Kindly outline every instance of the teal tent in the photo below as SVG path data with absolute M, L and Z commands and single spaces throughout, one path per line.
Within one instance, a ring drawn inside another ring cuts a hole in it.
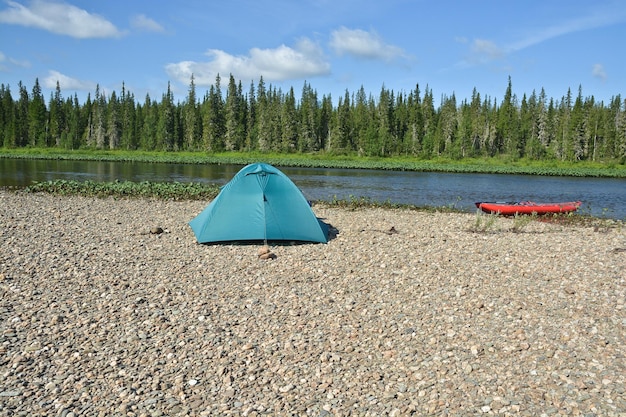
M 205 243 L 231 241 L 288 241 L 327 242 L 328 225 L 317 219 L 304 195 L 290 179 L 278 169 L 265 163 L 257 163 L 244 166 L 221 190 L 217 197 L 196 217 L 189 223 L 199 243 Z

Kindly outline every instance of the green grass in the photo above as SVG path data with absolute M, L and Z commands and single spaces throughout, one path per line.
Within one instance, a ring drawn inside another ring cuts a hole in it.
M 159 152 L 108 150 L 78 150 L 68 151 L 51 148 L 24 148 L 14 149 L 0 148 L 0 158 L 48 159 L 67 160 L 112 161 L 174 163 L 193 164 L 227 164 L 244 165 L 259 161 L 279 166 L 318 168 L 350 168 L 432 172 L 543 175 L 574 176 L 581 177 L 607 177 L 626 178 L 626 165 L 614 163 L 546 161 L 517 160 L 513 161 L 502 158 L 495 158 L 452 160 L 444 158 L 429 160 L 422 160 L 406 157 L 391 157 L 387 158 L 361 157 L 354 155 L 337 155 L 320 152 L 313 154 L 291 154 L 248 152 L 229 152 L 208 154 L 201 152 Z
M 437 207 L 433 206 L 419 206 L 408 204 L 393 203 L 389 200 L 383 201 L 375 201 L 368 197 L 360 196 L 361 197 L 351 195 L 344 199 L 340 199 L 335 196 L 329 201 L 318 201 L 313 204 L 322 204 L 328 207 L 334 207 L 351 210 L 355 210 L 367 208 L 373 208 L 396 209 L 430 212 L 462 213 L 463 211 L 456 208 L 453 205 Z
M 136 183 L 128 181 L 103 182 L 63 180 L 55 180 L 36 183 L 25 188 L 23 192 L 29 193 L 44 192 L 62 196 L 75 195 L 94 197 L 121 197 L 150 198 L 176 200 L 209 200 L 215 198 L 219 192 L 219 186 L 194 183 L 182 183 L 178 182 L 168 183 L 160 183 L 146 182 Z

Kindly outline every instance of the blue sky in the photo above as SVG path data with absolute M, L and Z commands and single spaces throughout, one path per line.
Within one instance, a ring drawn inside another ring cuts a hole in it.
M 299 99 L 305 80 L 322 96 L 330 94 L 335 101 L 347 91 L 354 94 L 361 86 L 376 99 L 383 85 L 394 92 L 411 92 L 419 83 L 422 94 L 428 85 L 437 101 L 442 96 L 455 94 L 458 101 L 471 98 L 472 89 L 501 103 L 510 75 L 514 92 L 519 97 L 544 88 L 548 98 L 560 99 L 570 88 L 575 95 L 580 85 L 584 94 L 606 102 L 618 94 L 626 97 L 626 1 L 550 0 L 503 1 L 339 0 L 207 0 L 158 0 L 98 1 L 0 0 L 0 81 L 17 96 L 19 80 L 30 90 L 38 78 L 47 100 L 59 81 L 64 98 L 77 94 L 82 101 L 89 91 L 93 96 L 97 83 L 104 92 L 121 91 L 123 81 L 139 102 L 148 94 L 159 101 L 169 82 L 177 100 L 185 100 L 192 73 L 199 98 L 220 73 L 224 87 L 230 74 L 242 82 L 244 93 L 263 76 L 265 83 L 286 91 L 292 86 Z

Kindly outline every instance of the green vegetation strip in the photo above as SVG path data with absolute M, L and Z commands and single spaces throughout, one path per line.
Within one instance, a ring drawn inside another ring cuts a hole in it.
M 15 192 L 34 193 L 43 192 L 61 196 L 77 195 L 81 196 L 103 198 L 107 197 L 120 198 L 149 198 L 180 201 L 187 200 L 200 200 L 209 201 L 215 198 L 219 193 L 220 189 L 219 185 L 194 183 L 161 183 L 143 182 L 137 183 L 126 181 L 105 182 L 62 180 L 39 182 Z M 330 201 L 319 201 L 312 203 L 325 206 L 351 210 L 370 208 L 398 209 L 428 212 L 451 213 L 459 213 L 463 211 L 452 205 L 437 207 L 400 204 L 385 201 L 379 202 L 366 197 L 349 196 L 345 199 L 334 198 Z M 521 216 L 517 218 L 510 231 L 519 231 L 531 221 L 543 221 L 568 226 L 594 226 L 597 230 L 604 231 L 616 227 L 623 227 L 624 221 L 596 218 L 586 215 L 571 213 L 546 216 Z M 477 232 L 485 232 L 490 229 L 496 216 L 492 215 L 485 216 L 477 213 L 477 223 L 468 231 Z
M 177 200 L 209 200 L 215 198 L 219 192 L 219 186 L 196 183 L 182 183 L 178 182 L 168 183 L 162 183 L 144 182 L 136 183 L 128 181 L 102 182 L 87 181 L 83 182 L 68 180 L 55 180 L 44 182 L 38 182 L 26 187 L 23 191 L 28 193 L 45 192 L 57 195 L 77 195 L 95 197 L 126 197 L 151 198 Z
M 164 199 L 173 200 L 211 200 L 217 196 L 220 190 L 218 185 L 194 183 L 182 183 L 178 182 L 168 183 L 143 182 L 137 183 L 126 181 L 103 182 L 66 180 L 52 180 L 43 182 L 37 182 L 20 191 L 27 193 L 34 193 L 43 192 L 62 196 L 77 195 L 91 197 L 108 197 L 123 198 L 127 197 Z M 412 205 L 393 203 L 389 200 L 380 202 L 364 197 L 349 196 L 345 199 L 339 199 L 335 196 L 331 201 L 316 201 L 314 204 L 323 204 L 328 206 L 353 210 L 374 207 L 392 209 L 405 209 L 430 211 L 461 212 L 453 206 L 437 207 L 419 207 Z
M 200 164 L 222 164 L 243 165 L 262 161 L 276 166 L 310 168 L 374 169 L 383 170 L 432 172 L 510 174 L 556 176 L 626 178 L 626 165 L 613 163 L 542 161 L 517 160 L 513 161 L 496 158 L 451 160 L 442 158 L 431 160 L 421 160 L 405 157 L 395 157 L 381 158 L 344 155 L 334 155 L 325 153 L 313 154 L 293 154 L 246 152 L 232 152 L 209 154 L 198 152 L 161 152 L 86 150 L 66 151 L 44 148 L 28 148 L 14 149 L 0 148 L 0 158 L 72 160 L 159 163 Z

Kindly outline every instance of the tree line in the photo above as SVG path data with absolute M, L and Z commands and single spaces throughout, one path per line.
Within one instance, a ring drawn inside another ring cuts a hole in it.
M 355 92 L 346 91 L 335 106 L 330 95 L 321 96 L 305 81 L 298 99 L 292 87 L 286 92 L 265 83 L 262 77 L 244 93 L 241 82 L 230 76 L 224 95 L 221 79 L 219 75 L 202 97 L 198 96 L 192 75 L 185 101 L 175 102 L 170 86 L 158 101 L 148 95 L 140 102 L 123 84 L 121 92 L 103 93 L 99 87 L 81 103 L 76 94 L 65 99 L 58 84 L 46 103 L 38 79 L 30 91 L 20 82 L 18 86 L 18 99 L 14 99 L 8 85 L 0 85 L 0 144 L 5 147 L 54 147 L 62 149 L 113 149 L 159 151 L 253 151 L 287 153 L 329 152 L 383 157 L 404 155 L 426 159 L 440 156 L 453 158 L 505 156 L 514 159 L 581 161 L 626 161 L 626 101 L 616 94 L 608 104 L 583 95 L 581 86 L 575 97 L 570 90 L 560 99 L 548 98 L 543 89 L 520 98 L 513 94 L 510 76 L 502 102 L 483 96 L 475 89 L 469 99 L 458 101 L 454 94 L 442 96 L 437 107 L 428 86 L 422 94 L 418 85 L 410 92 L 395 92 L 383 86 L 377 97 L 366 93 L 362 87 Z

